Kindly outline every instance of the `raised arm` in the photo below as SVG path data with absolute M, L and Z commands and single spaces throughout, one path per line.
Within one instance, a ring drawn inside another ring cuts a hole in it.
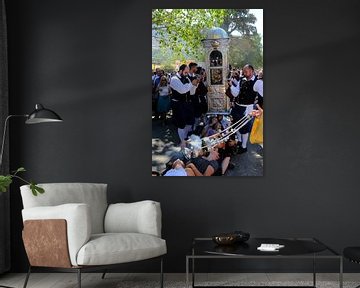
M 239 95 L 240 91 L 240 81 L 236 84 L 238 85 L 233 85 L 233 83 L 230 87 L 231 94 L 235 97 L 237 97 Z
M 173 77 L 170 82 L 170 87 L 179 93 L 182 94 L 189 92 L 192 86 L 193 86 L 192 83 L 189 83 L 183 84 L 177 77 Z

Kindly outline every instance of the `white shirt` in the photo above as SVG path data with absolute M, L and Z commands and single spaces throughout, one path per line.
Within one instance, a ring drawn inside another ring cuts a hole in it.
M 194 95 L 196 91 L 196 89 L 198 85 L 191 85 L 190 91 L 190 95 Z
M 184 94 L 190 91 L 192 87 L 193 86 L 191 82 L 189 83 L 183 84 L 179 78 L 180 77 L 181 79 L 181 76 L 177 73 L 176 75 L 171 78 L 170 85 L 171 88 L 181 94 Z M 195 88 L 196 90 L 196 85 Z
M 185 169 L 181 167 L 182 168 L 177 168 L 171 169 L 166 172 L 164 176 L 187 176 L 187 173 Z
M 152 82 L 154 86 L 156 81 L 156 80 L 161 77 L 157 75 L 154 75 L 152 78 Z
M 190 89 L 190 95 L 194 95 L 196 91 L 196 89 L 198 85 L 192 85 L 192 87 Z M 194 77 L 197 75 L 194 73 L 190 74 L 192 73 L 189 73 L 189 76 Z
M 231 80 L 234 84 L 236 87 L 238 85 L 240 81 L 239 82 L 236 78 L 232 78 Z
M 240 81 L 239 81 L 235 84 L 237 85 L 231 85 L 230 88 L 231 94 L 235 97 L 237 97 L 239 95 L 240 91 Z
M 233 84 L 230 88 L 231 94 L 235 97 L 237 97 L 240 93 L 240 88 L 241 90 L 240 85 L 241 81 L 238 81 L 237 85 L 235 87 Z M 245 78 L 247 82 L 248 81 L 253 80 L 255 79 L 255 75 L 253 75 L 249 80 Z M 257 80 L 255 83 L 258 82 Z
M 261 97 L 262 96 L 263 98 L 263 81 L 262 79 L 258 79 L 255 83 L 253 89 L 254 91 L 259 93 Z
M 157 87 L 159 88 L 159 96 L 168 96 L 170 93 L 170 89 L 169 85 L 165 85 L 167 86 L 161 86 Z

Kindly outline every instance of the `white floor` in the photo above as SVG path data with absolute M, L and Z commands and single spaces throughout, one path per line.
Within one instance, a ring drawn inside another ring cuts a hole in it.
M 197 274 L 197 284 L 210 285 L 258 285 L 262 286 L 271 285 L 312 285 L 312 274 L 303 273 L 297 274 L 291 273 L 246 273 L 234 274 L 224 273 L 220 274 L 216 273 L 210 274 Z M 101 273 L 83 273 L 82 278 L 82 287 L 87 288 L 104 287 L 109 288 L 136 287 L 159 287 L 159 274 L 148 273 L 144 274 L 109 273 L 103 281 L 101 278 Z M 27 288 L 77 288 L 76 273 L 32 273 Z M 10 286 L 16 288 L 22 288 L 26 274 L 14 274 L 10 273 L 0 276 L 0 285 Z M 332 273 L 319 273 L 317 276 L 318 287 L 325 287 L 330 288 L 335 287 L 339 287 L 338 274 Z M 180 287 L 185 287 L 185 274 L 165 274 L 165 288 Z M 344 287 L 354 287 L 360 284 L 360 274 L 356 273 L 348 273 L 344 275 Z

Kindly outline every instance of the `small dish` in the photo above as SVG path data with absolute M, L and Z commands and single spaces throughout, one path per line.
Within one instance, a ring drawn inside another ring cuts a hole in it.
M 213 236 L 212 239 L 216 244 L 221 245 L 230 245 L 234 244 L 237 240 L 237 235 L 235 234 L 227 233 L 223 233 L 225 234 L 221 234 Z

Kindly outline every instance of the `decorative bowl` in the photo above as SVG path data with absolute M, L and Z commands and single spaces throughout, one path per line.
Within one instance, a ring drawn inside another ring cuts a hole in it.
M 237 236 L 236 234 L 228 233 L 224 233 L 212 237 L 212 239 L 216 244 L 221 245 L 230 245 L 234 244 L 237 240 Z
M 221 245 L 231 245 L 237 243 L 241 243 L 245 242 L 250 239 L 250 234 L 246 232 L 240 231 L 235 231 L 233 232 L 227 233 L 223 233 L 213 236 L 212 239 L 216 244 Z

